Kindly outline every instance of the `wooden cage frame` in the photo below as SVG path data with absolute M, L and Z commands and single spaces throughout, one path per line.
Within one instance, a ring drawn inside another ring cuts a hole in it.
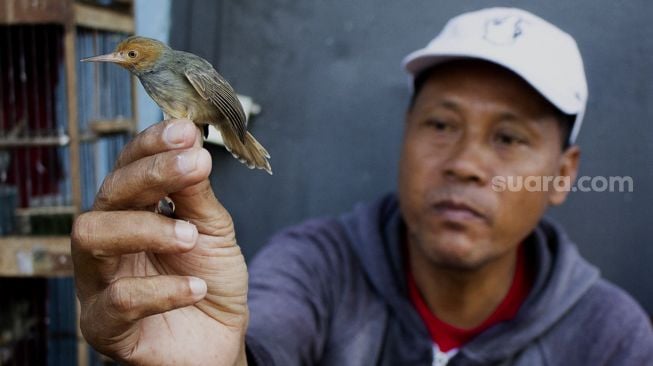
M 0 0 L 0 25 L 37 24 L 60 24 L 64 27 L 63 46 L 63 60 L 65 73 L 67 121 L 70 153 L 70 168 L 72 188 L 72 206 L 69 210 L 76 216 L 81 213 L 82 202 L 80 164 L 80 143 L 95 136 L 81 136 L 79 130 L 76 65 L 81 55 L 76 55 L 76 30 L 79 26 L 99 30 L 133 34 L 135 29 L 132 0 L 111 0 L 116 7 L 104 7 L 85 2 L 70 0 Z M 72 266 L 70 256 L 70 237 L 60 236 L 0 236 L 0 277 L 5 276 L 19 277 L 23 276 L 52 277 L 72 275 Z M 98 136 L 119 132 L 134 133 L 137 129 L 136 81 L 131 77 L 131 90 L 132 120 L 96 121 L 91 122 L 93 135 Z M 23 272 L 15 259 L 19 251 L 32 251 L 34 247 L 46 252 L 46 257 L 53 258 L 54 265 L 35 267 L 32 272 Z M 28 144 L 47 145 L 48 141 L 16 141 L 0 138 L 0 146 L 8 147 Z
M 72 207 L 62 207 L 77 216 L 82 212 L 82 193 L 80 167 L 80 143 L 94 136 L 80 136 L 79 126 L 76 65 L 82 55 L 76 55 L 76 27 L 84 27 L 96 30 L 134 34 L 135 29 L 133 0 L 110 0 L 111 6 L 103 6 L 95 4 L 91 1 L 59 0 L 0 0 L 0 25 L 37 24 L 59 24 L 63 26 L 63 65 L 65 72 L 67 125 L 69 138 L 69 150 L 72 196 Z M 70 255 L 70 236 L 8 236 L 0 237 L 0 277 L 36 277 L 72 277 L 72 261 Z M 136 133 L 137 129 L 137 104 L 135 79 L 131 77 L 131 98 L 132 116 L 131 120 L 99 121 L 91 121 L 91 133 L 97 136 L 120 132 Z M 32 252 L 36 249 L 41 251 L 42 257 L 49 258 L 49 266 L 36 266 L 29 272 L 22 271 L 18 263 L 19 252 Z M 89 348 L 78 329 L 77 342 L 77 356 L 79 365 L 87 365 L 89 360 Z M 6 147 L 15 146 L 16 143 L 0 137 L 0 144 Z M 35 146 L 43 143 L 35 141 Z

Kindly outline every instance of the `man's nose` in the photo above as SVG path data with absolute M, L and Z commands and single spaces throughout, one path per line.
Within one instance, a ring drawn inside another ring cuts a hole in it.
M 478 185 L 483 185 L 488 182 L 489 176 L 486 163 L 489 152 L 485 151 L 480 143 L 469 139 L 465 139 L 458 144 L 451 153 L 450 157 L 446 160 L 443 169 L 443 174 L 446 180 L 454 181 L 474 183 Z

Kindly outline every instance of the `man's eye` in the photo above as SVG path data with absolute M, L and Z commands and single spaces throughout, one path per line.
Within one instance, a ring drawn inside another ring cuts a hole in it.
M 526 141 L 514 135 L 506 133 L 499 133 L 497 137 L 498 142 L 502 144 L 507 145 L 524 144 Z
M 430 126 L 434 128 L 438 131 L 447 131 L 451 129 L 453 127 L 449 123 L 438 120 L 428 120 L 427 123 Z

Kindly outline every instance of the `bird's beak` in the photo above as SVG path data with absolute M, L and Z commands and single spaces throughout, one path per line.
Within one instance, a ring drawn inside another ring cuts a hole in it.
M 124 57 L 117 52 L 86 58 L 79 60 L 82 62 L 106 62 L 121 63 L 125 61 Z

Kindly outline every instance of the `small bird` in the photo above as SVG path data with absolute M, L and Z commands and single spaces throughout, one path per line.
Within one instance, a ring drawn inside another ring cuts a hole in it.
M 137 36 L 132 36 L 119 43 L 113 53 L 82 59 L 81 62 L 112 62 L 128 70 L 139 79 L 145 90 L 163 111 L 165 119 L 174 118 L 185 118 L 191 120 L 208 135 L 208 124 L 214 125 L 221 133 L 226 148 L 237 159 L 250 168 L 263 169 L 272 175 L 271 167 L 268 160 L 270 156 L 264 147 L 246 130 L 247 124 L 245 114 L 233 88 L 214 68 L 208 61 L 194 54 L 173 49 L 158 40 Z

